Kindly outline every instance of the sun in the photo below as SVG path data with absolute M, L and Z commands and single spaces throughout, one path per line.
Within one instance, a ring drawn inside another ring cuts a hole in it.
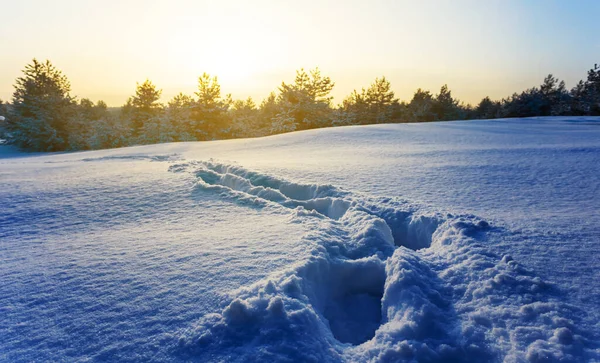
M 172 32 L 170 37 L 166 41 L 166 49 L 165 60 L 168 64 L 168 69 L 177 74 L 184 74 L 188 77 L 193 74 L 196 78 L 205 72 L 213 76 L 217 76 L 221 83 L 242 86 L 268 65 L 264 64 L 258 55 L 257 50 L 252 48 L 252 44 L 232 41 L 240 35 L 233 30 L 225 30 L 216 37 L 203 37 L 198 35 L 205 33 L 205 28 L 192 24 L 180 24 L 176 32 Z

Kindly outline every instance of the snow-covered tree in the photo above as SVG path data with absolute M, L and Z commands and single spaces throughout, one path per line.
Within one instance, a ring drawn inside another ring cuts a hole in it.
M 434 99 L 429 91 L 425 91 L 420 88 L 414 94 L 412 99 L 408 105 L 408 111 L 412 121 L 422 122 L 425 121 L 434 121 L 436 116 L 433 112 L 432 107 L 433 109 Z
M 146 120 L 146 121 L 143 125 L 140 133 L 136 140 L 137 143 L 146 144 L 161 143 L 177 141 L 177 133 L 170 121 L 164 114 L 158 114 Z
M 279 107 L 277 103 L 277 97 L 275 93 L 271 92 L 268 97 L 264 99 L 261 103 L 259 107 L 258 124 L 258 128 L 260 135 L 271 134 L 271 125 L 274 119 L 277 115 L 279 111 Z
M 197 121 L 192 117 L 195 104 L 194 98 L 180 93 L 173 98 L 168 104 L 166 108 L 166 118 L 175 132 L 177 141 L 193 141 L 206 139 L 207 134 L 203 129 L 203 121 Z
M 151 81 L 147 80 L 141 84 L 137 84 L 135 95 L 129 98 L 126 104 L 123 108 L 123 113 L 125 117 L 129 119 L 129 123 L 134 137 L 139 137 L 143 131 L 145 123 L 154 120 L 162 114 L 163 106 L 158 102 L 163 91 L 158 89 Z
M 489 119 L 496 118 L 500 114 L 501 108 L 501 104 L 496 101 L 492 101 L 489 97 L 485 96 L 479 103 L 474 110 L 474 117 L 480 119 Z
M 22 77 L 17 78 L 10 112 L 6 125 L 9 142 L 13 143 L 21 148 L 40 151 L 65 150 L 68 145 L 68 136 L 70 123 L 75 113 L 74 99 L 70 94 L 70 84 L 66 76 L 48 61 L 42 63 L 34 59 L 31 64 L 26 65 Z
M 104 117 L 91 123 L 91 127 L 90 134 L 87 140 L 90 149 L 97 149 L 121 147 L 131 144 L 130 133 L 130 129 L 128 125 L 123 123 L 121 119 L 108 113 L 105 117 Z
M 281 110 L 272 120 L 270 131 L 271 134 L 275 134 L 296 131 L 298 128 L 298 123 L 296 117 L 292 108 Z
M 6 119 L 8 112 L 7 106 L 0 98 L 0 139 L 4 140 L 7 136 L 5 135 L 6 131 L 5 128 L 7 123 Z
M 588 71 L 588 75 L 587 79 L 585 83 L 585 101 L 588 105 L 588 114 L 598 116 L 600 116 L 600 67 L 596 63 L 593 68 Z
M 344 99 L 339 107 L 340 112 L 336 113 L 335 116 L 334 124 L 345 125 L 368 124 L 369 114 L 368 105 L 366 99 L 365 91 L 364 87 L 360 93 L 355 90 L 348 96 Z
M 196 93 L 197 99 L 194 106 L 192 118 L 197 122 L 202 125 L 203 131 L 207 133 L 210 138 L 218 138 L 229 132 L 231 125 L 227 112 L 232 102 L 231 95 L 221 96 L 221 89 L 216 76 L 212 77 L 206 73 L 199 77 L 198 84 L 198 90 Z
M 230 117 L 232 121 L 231 132 L 230 137 L 248 137 L 259 136 L 260 127 L 259 116 L 259 112 L 252 98 L 250 96 L 245 100 L 237 100 L 233 102 L 230 112 Z
M 549 74 L 544 80 L 540 88 L 541 97 L 543 101 L 540 112 L 540 116 L 552 116 L 569 114 L 570 104 L 570 95 L 566 89 L 564 81 L 560 81 L 551 74 Z
M 589 113 L 589 105 L 586 101 L 587 97 L 586 85 L 581 79 L 576 85 L 570 92 L 571 99 L 570 112 L 573 115 L 585 115 Z
M 600 115 L 600 68 L 596 63 L 593 68 L 588 71 L 587 79 L 584 81 L 580 81 L 570 92 L 570 113 L 577 115 Z
M 329 77 L 322 76 L 319 69 L 317 68 L 308 73 L 303 69 L 297 70 L 295 80 L 293 84 L 286 84 L 284 81 L 279 88 L 279 94 L 277 100 L 279 108 L 279 112 L 273 119 L 273 123 L 277 125 L 273 129 L 284 130 L 306 129 L 327 126 L 331 124 L 331 118 L 332 114 L 331 103 L 332 97 L 330 94 L 334 86 L 334 84 Z
M 394 99 L 394 93 L 391 89 L 390 82 L 384 77 L 375 79 L 368 89 L 363 88 L 360 93 L 355 90 L 342 102 L 341 109 L 345 114 L 342 118 L 346 123 L 357 124 L 364 124 L 383 123 L 391 121 L 393 111 L 392 106 L 397 100 Z
M 2 99 L 0 99 L 0 116 L 4 117 L 4 118 L 6 117 L 8 113 L 8 109 L 7 104 L 4 103 Z
M 391 89 L 390 82 L 384 77 L 376 78 L 373 84 L 367 89 L 365 97 L 366 102 L 369 106 L 370 112 L 374 117 L 374 123 L 380 123 L 389 122 L 391 118 L 391 111 L 392 113 L 391 105 L 395 102 L 394 93 Z
M 68 148 L 72 150 L 83 150 L 93 148 L 89 141 L 91 139 L 95 130 L 94 124 L 109 117 L 106 103 L 99 101 L 95 105 L 91 100 L 84 98 L 79 101 L 75 108 L 75 114 L 70 123 L 68 138 Z
M 455 120 L 459 118 L 459 101 L 454 99 L 447 85 L 443 85 L 440 90 L 439 94 L 435 98 L 431 110 L 435 116 L 435 120 Z

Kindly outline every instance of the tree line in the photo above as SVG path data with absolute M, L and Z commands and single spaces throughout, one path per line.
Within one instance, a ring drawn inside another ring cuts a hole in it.
M 404 122 L 418 122 L 516 117 L 549 116 L 600 115 L 600 68 L 596 65 L 587 72 L 587 79 L 581 81 L 571 90 L 566 89 L 564 82 L 549 74 L 539 87 L 534 87 L 500 100 L 495 100 L 485 97 L 475 107 L 464 103 L 453 97 L 448 85 L 443 85 L 437 94 L 419 88 L 409 102 L 397 100 L 386 77 L 376 78 L 368 88 L 354 91 L 337 106 L 333 105 L 331 92 L 335 84 L 329 77 L 322 75 L 318 68 L 308 71 L 299 69 L 293 82 L 284 82 L 258 105 L 250 98 L 243 100 L 233 100 L 230 94 L 223 95 L 217 78 L 205 73 L 198 78 L 198 88 L 194 95 L 179 94 L 165 104 L 159 102 L 162 92 L 149 79 L 137 85 L 135 92 L 117 112 L 112 112 L 103 101 L 94 102 L 85 98 L 79 100 L 71 94 L 70 84 L 66 76 L 49 61 L 40 62 L 35 59 L 23 69 L 23 75 L 16 80 L 14 94 L 10 103 L 0 102 L 0 116 L 5 117 L 0 123 L 0 138 L 25 150 L 39 151 L 86 150 L 165 142 L 213 140 L 218 139 L 261 136 L 293 131 L 333 126 Z

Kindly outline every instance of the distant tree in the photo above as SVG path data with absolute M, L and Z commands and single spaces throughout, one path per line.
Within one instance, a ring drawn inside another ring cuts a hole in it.
M 273 120 L 275 126 L 274 131 L 281 130 L 289 131 L 322 127 L 330 125 L 332 113 L 331 104 L 332 97 L 330 95 L 334 85 L 330 78 L 321 75 L 320 70 L 317 68 L 308 73 L 303 69 L 297 70 L 295 80 L 293 84 L 286 84 L 284 81 L 279 88 L 278 105 L 280 110 Z
M 231 137 L 243 137 L 258 136 L 259 134 L 260 123 L 258 118 L 259 112 L 252 98 L 250 96 L 245 100 L 238 100 L 234 101 L 230 110 L 230 116 L 232 120 Z
M 490 119 L 497 118 L 501 111 L 501 106 L 500 102 L 493 101 L 487 96 L 481 100 L 474 110 L 474 118 L 481 119 Z
M 337 114 L 335 120 L 335 124 L 340 125 L 347 125 L 366 124 L 371 123 L 369 111 L 369 105 L 366 98 L 366 91 L 364 87 L 360 93 L 355 90 L 343 100 L 339 108 L 340 108 L 341 113 Z
M 463 102 L 459 102 L 457 106 L 457 116 L 456 120 L 469 120 L 475 118 L 474 115 L 475 109 L 471 104 L 467 104 Z
M 528 89 L 519 94 L 515 93 L 502 101 L 502 108 L 501 113 L 503 117 L 523 117 L 542 116 L 565 115 L 571 114 L 572 101 L 571 96 L 566 89 L 563 81 L 560 81 L 550 74 L 544 80 L 541 86 Z
M 203 129 L 202 131 L 207 133 L 210 138 L 218 138 L 227 134 L 231 126 L 231 121 L 227 114 L 227 112 L 232 102 L 230 95 L 226 95 L 223 99 L 221 95 L 221 88 L 216 77 L 212 77 L 206 73 L 199 77 L 198 84 L 198 91 L 196 94 L 198 98 L 194 105 L 192 118 L 199 124 L 202 124 Z
M 570 92 L 570 104 L 571 108 L 570 113 L 578 115 L 600 115 L 600 68 L 596 63 L 593 68 L 588 71 L 587 78 L 585 81 L 580 81 Z
M 394 102 L 394 93 L 391 89 L 390 82 L 384 77 L 376 78 L 374 82 L 367 90 L 365 96 L 365 100 L 375 123 L 390 122 L 392 110 L 391 107 Z
M 91 128 L 90 134 L 87 140 L 90 149 L 99 149 L 121 147 L 129 145 L 131 142 L 129 125 L 123 123 L 120 118 L 108 112 L 106 116 L 90 124 Z
M 541 115 L 544 104 L 544 100 L 539 89 L 537 87 L 533 87 L 524 91 L 519 94 L 515 93 L 511 96 L 503 100 L 502 113 L 502 117 L 529 117 Z
M 431 110 L 436 120 L 454 120 L 459 119 L 459 108 L 458 106 L 459 102 L 453 98 L 449 89 L 447 85 L 443 85 L 440 90 L 439 94 L 435 98 L 434 102 L 432 104 Z
M 98 101 L 96 105 L 90 100 L 85 98 L 80 100 L 78 104 L 75 105 L 75 114 L 70 123 L 68 138 L 68 148 L 72 150 L 82 150 L 86 149 L 97 148 L 96 144 L 92 145 L 91 139 L 94 138 L 94 133 L 98 127 L 94 124 L 104 121 L 110 116 L 108 112 L 106 103 L 102 101 Z
M 146 144 L 172 142 L 177 141 L 177 134 L 170 121 L 164 114 L 160 114 L 151 118 L 143 125 L 142 130 L 136 140 L 137 143 Z
M 396 99 L 392 102 L 391 109 L 391 118 L 392 122 L 408 122 L 412 120 L 409 110 L 408 105 L 405 101 L 400 101 Z
M 433 111 L 434 98 L 429 91 L 425 91 L 420 88 L 414 94 L 412 99 L 408 105 L 408 111 L 412 121 L 420 122 L 429 121 L 434 121 L 437 115 Z
M 275 93 L 271 92 L 268 97 L 264 99 L 261 103 L 259 107 L 258 124 L 258 128 L 261 134 L 266 134 L 271 133 L 271 125 L 273 121 L 276 117 L 279 112 L 279 106 L 277 102 L 277 97 Z
M 206 139 L 207 134 L 202 128 L 203 123 L 194 120 L 193 115 L 195 104 L 194 98 L 180 93 L 173 98 L 168 104 L 166 110 L 166 118 L 175 132 L 177 141 L 189 141 L 202 140 Z
M 8 108 L 6 102 L 5 104 L 1 98 L 0 100 L 0 116 L 6 117 L 8 113 Z
M 593 68 L 588 71 L 588 76 L 585 84 L 586 98 L 585 102 L 589 105 L 588 107 L 588 114 L 598 116 L 600 115 L 600 68 L 596 63 Z
M 579 115 L 579 116 L 588 114 L 590 111 L 590 104 L 586 101 L 588 101 L 588 96 L 587 92 L 586 85 L 583 81 L 579 81 L 575 87 L 570 91 L 571 98 L 570 113 L 573 115 Z
M 147 80 L 141 84 L 137 84 L 135 95 L 129 98 L 127 102 L 123 107 L 122 112 L 123 116 L 127 118 L 132 129 L 132 133 L 134 137 L 138 137 L 142 136 L 145 124 L 151 122 L 156 122 L 156 119 L 160 117 L 163 111 L 163 106 L 158 102 L 161 96 L 162 90 L 158 90 L 154 84 L 151 81 Z
M 12 103 L 6 125 L 7 133 L 10 142 L 24 149 L 40 151 L 66 150 L 70 122 L 75 112 L 74 99 L 70 94 L 70 84 L 66 76 L 48 61 L 42 63 L 34 59 L 31 64 L 26 65 L 22 77 L 17 78 Z
M 343 101 L 340 107 L 344 115 L 340 117 L 347 124 L 369 124 L 390 122 L 393 110 L 392 106 L 396 101 L 390 83 L 385 77 L 375 79 L 368 89 L 362 89 L 360 93 L 355 90 Z
M 4 140 L 7 137 L 5 128 L 7 123 L 8 109 L 7 105 L 0 99 L 0 139 Z
M 549 74 L 544 80 L 540 87 L 540 91 L 542 100 L 542 104 L 540 108 L 540 116 L 552 116 L 569 114 L 570 102 L 570 95 L 566 89 L 564 81 L 560 81 L 551 74 Z

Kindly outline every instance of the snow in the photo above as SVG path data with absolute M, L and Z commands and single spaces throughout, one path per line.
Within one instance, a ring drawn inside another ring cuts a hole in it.
M 346 127 L 298 132 L 265 138 L 193 143 L 177 143 L 78 153 L 22 154 L 2 145 L 0 155 L 0 277 L 0 361 L 383 361 L 449 362 L 454 361 L 498 361 L 563 362 L 600 360 L 600 273 L 596 267 L 600 250 L 600 118 L 554 118 L 546 118 Z

